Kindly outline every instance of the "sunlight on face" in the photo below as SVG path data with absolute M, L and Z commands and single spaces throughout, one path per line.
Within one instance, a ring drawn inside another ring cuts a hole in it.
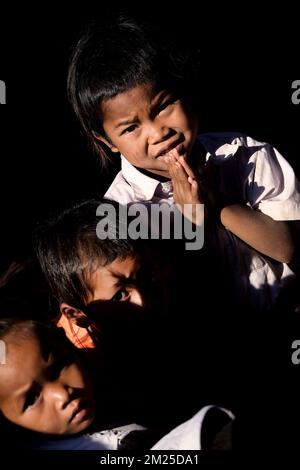
M 168 176 L 168 169 L 164 158 L 172 148 L 177 148 L 178 152 L 186 158 L 190 155 L 198 130 L 198 123 L 195 113 L 175 95 L 165 90 L 153 94 L 152 87 L 148 84 L 143 84 L 135 87 L 118 95 L 102 103 L 103 128 L 113 144 L 112 151 L 120 152 L 132 165 L 159 175 Z
M 0 403 L 1 411 L 8 420 L 20 426 L 37 432 L 56 435 L 74 434 L 82 431 L 90 425 L 94 418 L 94 401 L 91 383 L 80 362 L 71 350 L 62 343 L 56 342 L 50 346 L 46 354 L 42 348 L 39 340 L 34 333 L 28 338 L 19 338 L 15 339 L 15 335 L 9 334 L 5 337 L 7 348 L 7 363 L 0 366 Z
M 90 289 L 93 293 L 88 297 L 88 303 L 99 300 L 107 300 L 115 302 L 129 302 L 140 307 L 144 307 L 144 302 L 142 293 L 136 282 L 140 266 L 138 259 L 129 257 L 124 260 L 118 258 L 109 265 L 99 268 L 89 275 L 89 279 Z

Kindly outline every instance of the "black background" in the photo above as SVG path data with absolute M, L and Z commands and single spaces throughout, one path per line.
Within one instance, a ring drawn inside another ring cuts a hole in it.
M 91 153 L 67 102 L 66 91 L 66 76 L 70 52 L 85 24 L 111 8 L 100 1 L 96 4 L 82 3 L 59 7 L 52 4 L 22 8 L 16 6 L 14 12 L 2 11 L 0 38 L 0 79 L 5 81 L 7 89 L 7 104 L 0 107 L 0 150 L 1 160 L 0 210 L 1 226 L 0 265 L 3 271 L 12 259 L 23 257 L 30 249 L 30 235 L 33 224 L 52 209 L 63 205 L 68 201 L 97 193 L 102 194 L 117 166 L 103 176 L 97 158 Z M 294 105 L 291 100 L 293 81 L 300 78 L 300 47 L 297 38 L 296 12 L 291 9 L 284 12 L 272 6 L 272 11 L 262 11 L 257 7 L 241 4 L 239 8 L 220 7 L 216 2 L 208 5 L 185 2 L 180 9 L 174 5 L 160 2 L 141 3 L 137 6 L 131 6 L 128 10 L 172 26 L 178 35 L 199 45 L 203 59 L 200 126 L 200 131 L 239 131 L 250 135 L 258 140 L 271 142 L 291 163 L 300 176 L 299 139 L 300 105 Z M 290 361 L 290 345 L 298 335 L 294 320 L 285 322 L 281 337 L 280 324 L 265 335 L 266 349 L 270 346 L 270 353 L 266 359 L 267 366 L 273 364 L 274 371 L 278 360 L 279 376 L 277 385 L 287 387 L 278 405 L 280 414 L 291 392 L 296 402 L 296 368 Z M 246 349 L 249 345 L 249 334 L 246 344 L 240 343 Z M 253 387 L 257 391 L 259 379 Z M 275 391 L 274 403 L 279 395 Z M 250 414 L 255 407 L 249 406 Z M 250 326 L 255 331 L 255 323 Z
M 77 40 L 84 25 L 113 9 L 100 1 L 93 4 L 87 2 L 59 7 L 53 3 L 35 7 L 15 7 L 15 11 L 3 11 L 0 35 L 0 79 L 6 82 L 8 104 L 0 107 L 1 196 L 1 263 L 6 264 L 8 258 L 28 248 L 28 235 L 35 220 L 45 215 L 50 208 L 59 206 L 75 198 L 97 193 L 102 194 L 112 175 L 101 175 L 97 158 L 91 153 L 67 102 L 66 91 L 66 75 L 70 52 Z M 203 60 L 201 94 L 200 130 L 204 132 L 228 130 L 244 132 L 259 140 L 271 142 L 292 164 L 299 175 L 300 169 L 298 142 L 300 107 L 291 103 L 291 83 L 299 77 L 299 53 L 297 41 L 296 15 L 291 11 L 274 10 L 263 12 L 258 8 L 244 6 L 237 9 L 233 7 L 186 2 L 181 8 L 170 3 L 153 2 L 130 5 L 125 11 L 144 16 L 169 27 L 184 41 L 191 41 L 199 46 Z M 118 11 L 119 5 L 114 2 L 114 9 Z

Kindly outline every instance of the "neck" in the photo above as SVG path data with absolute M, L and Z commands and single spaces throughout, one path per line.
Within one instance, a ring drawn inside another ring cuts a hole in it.
M 159 181 L 162 182 L 170 181 L 170 177 L 169 176 L 165 176 L 161 174 L 152 172 L 144 169 L 138 168 L 140 167 L 134 167 L 136 168 L 142 173 L 147 176 L 153 178 L 154 178 Z M 165 171 L 164 173 L 166 173 Z

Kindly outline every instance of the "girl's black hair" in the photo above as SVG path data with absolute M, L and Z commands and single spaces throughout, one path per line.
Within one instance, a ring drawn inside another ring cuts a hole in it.
M 185 78 L 190 73 L 187 66 L 188 56 L 171 42 L 168 36 L 163 30 L 141 21 L 137 21 L 123 15 L 115 15 L 103 18 L 101 22 L 89 27 L 84 33 L 75 48 L 70 61 L 67 82 L 68 97 L 75 113 L 95 151 L 100 155 L 102 163 L 105 167 L 108 158 L 102 143 L 96 138 L 98 133 L 108 139 L 102 127 L 101 105 L 103 101 L 111 98 L 138 85 L 152 83 L 155 90 L 165 88 L 178 94 L 187 89 Z
M 116 219 L 111 217 L 104 239 L 99 238 L 96 231 L 99 220 L 95 214 L 102 201 L 92 199 L 78 203 L 68 208 L 59 214 L 46 220 L 37 227 L 34 233 L 34 245 L 37 257 L 53 295 L 59 303 L 66 302 L 76 308 L 84 310 L 87 297 L 90 292 L 89 287 L 89 275 L 99 267 L 112 263 L 117 258 L 121 259 L 137 256 L 136 247 L 130 239 L 120 239 L 118 232 L 121 221 L 118 217 L 119 204 L 106 200 L 115 209 Z

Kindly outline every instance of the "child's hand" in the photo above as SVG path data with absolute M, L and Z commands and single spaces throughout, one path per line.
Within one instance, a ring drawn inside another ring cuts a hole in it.
M 199 204 L 203 204 L 203 200 L 201 196 L 199 185 L 192 170 L 183 157 L 179 155 L 176 149 L 169 152 L 169 157 L 166 159 L 168 166 L 169 173 L 171 177 L 173 186 L 173 193 L 174 201 L 179 210 L 190 220 L 195 224 L 201 225 L 202 221 L 202 208 Z

